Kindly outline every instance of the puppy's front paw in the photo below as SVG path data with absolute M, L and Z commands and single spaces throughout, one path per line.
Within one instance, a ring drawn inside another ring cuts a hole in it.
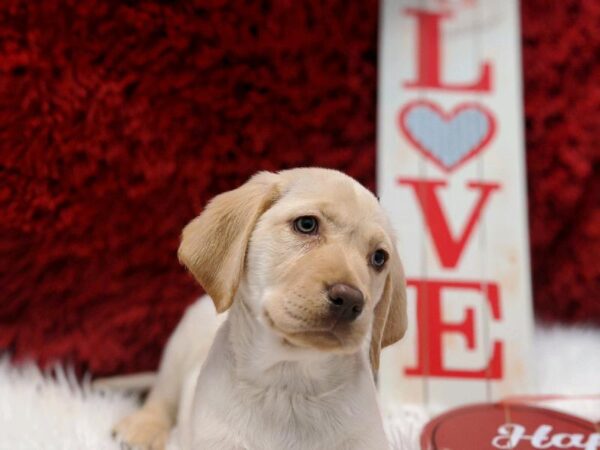
M 171 426 L 171 422 L 165 413 L 154 408 L 147 408 L 145 407 L 121 420 L 113 429 L 113 436 L 128 449 L 143 450 L 164 450 L 167 442 Z

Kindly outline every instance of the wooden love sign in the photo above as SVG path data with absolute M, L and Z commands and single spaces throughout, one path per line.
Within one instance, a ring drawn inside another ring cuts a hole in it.
M 382 204 L 390 213 L 398 234 L 398 244 L 407 276 L 409 308 L 409 330 L 405 339 L 384 353 L 379 377 L 383 400 L 434 404 L 448 407 L 478 401 L 489 401 L 526 390 L 529 381 L 532 323 L 522 116 L 518 6 L 518 0 L 384 0 L 382 4 L 378 130 L 378 187 Z

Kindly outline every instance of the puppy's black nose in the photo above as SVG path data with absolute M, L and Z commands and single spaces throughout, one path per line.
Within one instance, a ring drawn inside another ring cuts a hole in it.
M 349 285 L 341 283 L 337 283 L 328 288 L 328 295 L 331 310 L 337 314 L 343 319 L 349 321 L 353 321 L 359 316 L 363 309 L 364 305 L 364 297 L 361 291 Z

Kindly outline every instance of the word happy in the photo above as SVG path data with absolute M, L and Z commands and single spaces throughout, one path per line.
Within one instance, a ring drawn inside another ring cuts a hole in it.
M 536 429 L 532 435 L 527 435 L 525 426 L 517 424 L 504 424 L 498 428 L 498 435 L 492 439 L 492 445 L 498 449 L 513 449 L 517 450 L 520 443 L 528 441 L 530 446 L 536 449 L 573 449 L 596 450 L 600 449 L 600 433 L 591 433 L 587 435 L 580 433 L 553 433 L 553 427 L 549 425 L 541 425 Z

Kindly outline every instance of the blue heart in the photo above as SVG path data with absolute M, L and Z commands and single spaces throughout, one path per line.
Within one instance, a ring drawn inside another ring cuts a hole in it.
M 426 104 L 417 104 L 411 106 L 406 112 L 403 118 L 405 130 L 410 140 L 418 146 L 422 152 L 428 154 L 449 170 L 453 168 L 472 153 L 476 152 L 490 135 L 492 126 L 490 118 L 481 109 L 474 107 L 466 107 L 458 111 L 450 118 L 446 118 L 439 112 Z

